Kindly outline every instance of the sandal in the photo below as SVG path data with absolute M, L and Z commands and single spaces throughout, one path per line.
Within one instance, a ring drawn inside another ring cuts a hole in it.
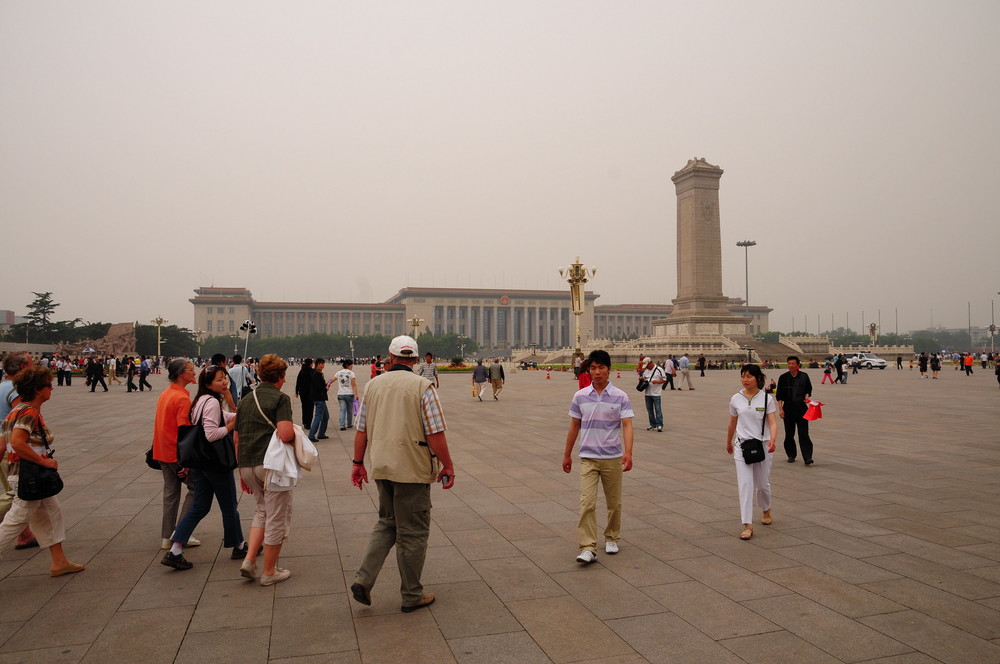
M 763 512 L 761 521 L 762 525 L 771 525 L 773 521 L 770 513 L 770 509 Z
M 740 535 L 740 539 L 745 541 L 750 540 L 753 534 L 753 530 L 751 526 L 747 525 L 744 529 Z

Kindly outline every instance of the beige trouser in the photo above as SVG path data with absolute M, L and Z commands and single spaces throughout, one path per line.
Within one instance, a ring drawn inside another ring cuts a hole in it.
M 580 458 L 581 492 L 580 515 L 578 526 L 578 537 L 581 550 L 596 551 L 597 543 L 596 505 L 597 501 L 597 485 L 599 481 L 603 486 L 608 512 L 608 523 L 604 533 L 605 542 L 618 542 L 620 538 L 621 516 L 622 458 L 600 459 Z
M 492 385 L 493 395 L 498 396 L 502 390 L 504 381 L 501 379 L 492 379 L 491 381 Z
M 40 546 L 46 549 L 65 540 L 64 522 L 58 498 L 54 496 L 41 500 L 25 501 L 15 496 L 8 512 L 0 525 L 0 551 L 5 550 L 25 528 L 26 524 L 30 526 Z M 16 492 L 17 476 L 10 476 L 10 482 Z
M 264 528 L 264 545 L 275 546 L 283 544 L 287 538 L 290 530 L 292 511 L 292 494 L 294 490 L 284 491 L 268 491 L 264 489 L 265 479 L 265 470 L 262 464 L 254 467 L 239 467 L 240 476 L 253 493 L 255 501 L 255 510 L 250 528 Z

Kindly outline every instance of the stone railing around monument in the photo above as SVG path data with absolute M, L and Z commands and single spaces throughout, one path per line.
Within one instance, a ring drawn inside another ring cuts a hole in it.
M 807 356 L 830 353 L 830 342 L 829 337 L 816 335 L 812 336 L 786 336 L 782 335 L 778 338 L 780 343 L 796 350 L 801 354 Z
M 881 345 L 859 344 L 852 344 L 848 346 L 831 346 L 830 350 L 831 354 L 843 353 L 846 355 L 859 352 L 864 352 L 871 353 L 887 361 L 894 361 L 897 356 L 901 356 L 906 360 L 915 353 L 913 345 Z

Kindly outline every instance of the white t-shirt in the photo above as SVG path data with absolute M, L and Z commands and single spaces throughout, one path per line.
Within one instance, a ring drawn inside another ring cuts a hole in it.
M 357 378 L 355 374 L 352 370 L 344 368 L 337 372 L 335 376 L 338 386 L 338 396 L 343 395 L 354 395 L 354 391 L 351 383 Z
M 777 408 L 774 398 L 761 389 L 749 401 L 742 390 L 731 398 L 729 410 L 731 416 L 737 417 L 736 440 L 733 445 L 739 448 L 739 441 L 756 438 L 766 442 L 770 439 L 770 429 L 766 422 L 765 403 L 766 397 L 766 413 L 776 412 Z M 761 432 L 762 417 L 765 421 L 763 436 Z
M 643 370 L 642 377 L 649 381 L 649 385 L 644 392 L 644 396 L 661 396 L 664 383 L 652 383 L 653 380 L 665 381 L 666 375 L 664 371 L 661 367 L 655 365 L 652 369 Z

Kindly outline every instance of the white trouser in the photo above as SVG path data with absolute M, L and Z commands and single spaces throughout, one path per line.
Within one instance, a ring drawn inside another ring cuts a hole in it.
M 59 502 L 56 495 L 42 500 L 28 501 L 15 497 L 8 512 L 0 525 L 0 551 L 5 550 L 25 528 L 29 524 L 35 537 L 43 549 L 64 541 L 65 537 L 64 523 Z M 10 476 L 11 483 L 16 492 L 17 476 Z
M 771 505 L 771 490 L 769 482 L 773 453 L 765 453 L 765 459 L 761 462 L 749 465 L 745 463 L 738 442 L 734 446 L 734 458 L 737 476 L 742 524 L 752 524 L 754 494 L 756 493 L 757 502 L 762 511 L 770 510 Z

